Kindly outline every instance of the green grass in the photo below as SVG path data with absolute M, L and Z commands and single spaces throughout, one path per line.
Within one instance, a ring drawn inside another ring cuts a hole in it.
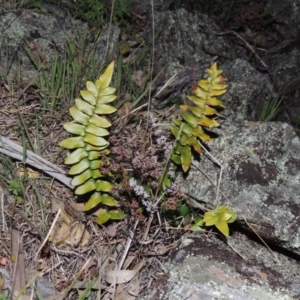
M 263 104 L 263 108 L 260 115 L 259 120 L 259 121 L 263 121 L 266 122 L 274 120 L 278 115 L 278 114 L 282 109 L 281 105 L 283 100 L 283 96 L 278 96 L 278 97 L 271 99 L 270 99 Z
M 75 97 L 80 87 L 83 83 L 85 78 L 91 78 L 96 76 L 97 72 L 94 67 L 95 58 L 92 53 L 85 55 L 86 49 L 85 37 L 82 37 L 78 44 L 70 40 L 68 42 L 66 48 L 62 54 L 55 52 L 52 59 L 48 62 L 36 59 L 30 49 L 26 48 L 27 53 L 37 70 L 38 74 L 36 82 L 36 89 L 35 91 L 41 102 L 44 110 L 53 113 L 60 110 L 65 107 L 69 107 L 73 105 Z
M 64 11 L 65 15 L 69 14 L 73 17 L 79 19 L 88 23 L 90 27 L 95 28 L 101 28 L 109 22 L 112 8 L 112 1 L 92 0 L 75 0 L 77 1 L 70 0 L 66 1 L 48 0 L 47 1 L 41 0 L 29 0 L 27 1 L 12 1 L 10 8 L 14 9 L 22 7 L 22 8 L 37 9 L 46 14 Z M 114 0 L 114 4 L 112 14 L 112 23 L 119 25 L 125 22 L 131 17 L 131 13 L 132 9 L 130 5 L 130 0 Z
M 1 292 L 0 295 L 0 300 L 9 300 L 8 293 L 7 289 L 6 291 Z

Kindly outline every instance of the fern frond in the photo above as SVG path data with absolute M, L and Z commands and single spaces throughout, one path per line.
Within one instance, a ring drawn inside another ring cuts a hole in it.
M 214 128 L 219 126 L 219 124 L 214 118 L 210 118 L 210 116 L 221 116 L 216 109 L 210 106 L 218 107 L 225 107 L 222 101 L 216 98 L 226 92 L 227 85 L 222 83 L 228 79 L 220 75 L 224 72 L 217 68 L 217 64 L 213 63 L 207 71 L 209 78 L 199 80 L 197 86 L 193 87 L 193 91 L 195 95 L 188 95 L 187 98 L 194 104 L 193 106 L 187 105 L 181 105 L 180 108 L 187 112 L 181 114 L 172 120 L 174 124 L 170 124 L 170 129 L 172 133 L 177 139 L 177 141 L 173 151 L 172 159 L 175 164 L 180 164 L 185 172 L 189 169 L 191 160 L 191 155 L 190 147 L 193 147 L 194 150 L 199 153 L 201 152 L 201 147 L 198 141 L 198 139 L 208 143 L 211 139 L 209 135 L 205 133 L 202 127 Z M 179 130 L 180 126 L 183 130 Z M 177 137 L 179 133 L 181 137 Z
M 64 129 L 69 132 L 78 136 L 65 139 L 60 144 L 60 146 L 69 149 L 74 149 L 65 160 L 65 164 L 72 166 L 67 174 L 74 175 L 72 185 L 76 186 L 75 195 L 82 195 L 91 192 L 93 192 L 89 199 L 85 204 L 85 210 L 87 211 L 99 206 L 102 207 L 99 211 L 97 221 L 100 225 L 106 222 L 110 219 L 124 219 L 125 213 L 115 210 L 107 210 L 106 207 L 119 206 L 117 200 L 108 194 L 112 191 L 113 186 L 104 176 L 101 172 L 102 158 L 111 152 L 107 149 L 109 142 L 104 138 L 110 134 L 107 128 L 111 127 L 111 122 L 101 115 L 111 114 L 116 111 L 116 108 L 108 104 L 116 99 L 115 88 L 109 86 L 111 81 L 115 62 L 111 62 L 104 72 L 96 82 L 86 81 L 86 90 L 79 91 L 82 98 L 75 99 L 76 107 L 72 107 L 69 111 L 74 120 L 73 122 L 68 122 L 64 124 Z

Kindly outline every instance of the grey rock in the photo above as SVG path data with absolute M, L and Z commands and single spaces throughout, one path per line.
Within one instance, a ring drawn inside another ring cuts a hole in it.
M 0 64 L 2 71 L 12 77 L 18 73 L 18 64 L 21 69 L 21 75 L 24 80 L 28 81 L 33 78 L 36 73 L 37 67 L 33 61 L 39 62 L 51 60 L 55 52 L 61 53 L 66 46 L 68 40 L 76 41 L 83 36 L 87 36 L 87 27 L 84 23 L 68 18 L 62 18 L 58 16 L 50 15 L 28 10 L 21 10 L 17 12 L 3 12 L 0 19 L 0 26 L 2 33 L 0 43 L 1 59 Z
M 236 121 L 243 120 L 257 120 L 260 116 L 266 98 L 270 93 L 268 88 L 271 84 L 268 75 L 263 74 L 252 67 L 248 62 L 241 59 L 234 59 L 236 60 L 226 62 L 222 65 L 220 67 L 223 71 L 224 76 L 228 78 L 228 88 L 226 93 L 222 97 L 222 101 L 225 103 L 226 107 L 222 112 L 225 117 Z
M 271 70 L 274 70 L 274 75 L 277 87 L 278 87 L 278 93 L 277 97 L 283 97 L 285 94 L 284 100 L 284 104 L 287 108 L 289 118 L 293 123 L 299 122 L 300 110 L 300 100 L 298 96 L 298 93 L 300 86 L 300 38 L 295 44 L 293 48 L 288 52 L 282 53 L 281 52 L 267 56 L 265 60 L 270 67 Z
M 116 60 L 117 59 L 118 51 L 118 44 L 120 32 L 120 28 L 116 27 L 118 26 L 110 25 L 112 26 L 106 26 L 102 31 L 98 38 L 92 46 L 94 51 L 96 62 L 95 67 L 100 70 L 103 68 L 104 64 L 112 60 Z
M 223 54 L 228 53 L 230 49 L 230 45 L 226 37 L 216 35 L 220 30 L 218 26 L 210 19 L 205 15 L 198 12 L 192 14 L 183 9 L 180 9 L 174 12 L 166 11 L 155 13 L 155 34 L 154 38 L 155 44 L 155 61 L 165 67 L 164 74 L 167 79 L 176 73 L 194 69 L 197 70 L 194 80 L 196 80 L 200 74 L 202 75 L 204 70 L 207 66 L 207 60 L 209 63 L 212 59 L 211 55 L 205 54 L 204 48 L 213 53 Z M 145 37 L 148 43 L 152 44 L 153 37 L 151 24 L 146 28 Z
M 300 38 L 300 26 L 299 22 L 300 6 L 299 0 L 284 1 L 278 0 L 267 0 L 268 4 L 273 10 L 274 17 L 277 21 L 277 24 L 274 25 L 281 37 L 285 39 L 295 38 L 298 39 Z
M 266 239 L 276 243 L 300 255 L 300 235 L 299 224 L 300 202 L 298 193 L 300 189 L 300 142 L 292 127 L 283 123 L 270 123 L 243 121 L 237 122 L 227 120 L 215 132 L 219 136 L 209 144 L 210 154 L 220 162 L 224 170 L 221 185 L 222 192 L 229 201 L 222 197 L 218 199 L 218 203 L 228 205 L 236 210 L 238 216 L 248 219 L 256 230 Z M 216 185 L 220 170 L 207 156 L 201 155 L 200 161 L 195 161 L 187 177 L 178 176 L 178 185 L 183 192 L 203 203 L 212 203 L 216 205 L 216 189 L 206 177 L 207 175 Z M 197 167 L 201 169 L 205 174 L 201 173 Z
M 249 239 L 243 234 L 237 232 L 230 237 L 228 243 L 231 248 L 223 241 L 214 236 L 207 236 L 203 234 L 196 233 L 183 237 L 179 247 L 171 253 L 168 263 L 165 265 L 169 272 L 168 284 L 158 286 L 156 292 L 156 299 L 161 299 L 165 300 L 170 299 L 174 300 L 189 299 L 232 299 L 267 300 L 280 299 L 285 300 L 296 299 L 300 296 L 299 283 L 297 279 L 299 275 L 299 267 L 292 261 L 284 255 L 280 254 L 275 258 L 272 252 L 268 251 L 265 247 Z M 150 299 L 146 295 L 144 299 Z
M 87 25 L 81 21 L 75 20 L 70 17 L 60 17 L 59 15 L 47 14 L 35 11 L 27 10 L 21 10 L 17 13 L 13 12 L 3 12 L 0 19 L 0 27 L 3 33 L 0 39 L 0 58 L 1 74 L 10 78 L 16 76 L 18 72 L 18 68 L 20 68 L 21 77 L 26 82 L 30 81 L 36 76 L 39 65 L 43 62 L 51 61 L 55 53 L 62 54 L 66 48 L 69 40 L 76 42 L 86 40 L 87 45 L 90 39 Z M 100 70 L 108 61 L 117 58 L 117 48 L 120 29 L 113 25 L 103 29 L 95 43 L 91 44 L 87 47 L 89 51 L 94 51 L 96 60 L 94 66 Z
M 176 184 L 189 198 L 189 204 L 197 208 L 207 206 L 224 204 L 235 210 L 239 219 L 232 228 L 236 228 L 228 240 L 228 245 L 215 237 L 207 237 L 202 234 L 193 235 L 189 246 L 185 246 L 185 237 L 181 239 L 179 248 L 174 251 L 166 267 L 169 271 L 167 283 L 157 287 L 157 294 L 144 295 L 144 299 L 298 299 L 300 295 L 300 287 L 297 281 L 300 271 L 299 264 L 292 260 L 300 257 L 300 235 L 299 224 L 300 202 L 299 198 L 300 182 L 300 142 L 292 127 L 284 123 L 265 123 L 256 121 L 260 115 L 265 99 L 276 96 L 271 77 L 266 73 L 260 73 L 247 62 L 240 59 L 226 61 L 219 65 L 228 79 L 228 92 L 221 97 L 226 107 L 221 113 L 228 119 L 220 120 L 221 126 L 210 131 L 214 132 L 214 139 L 206 146 L 211 154 L 222 166 L 221 195 L 216 199 L 220 168 L 214 160 L 203 152 L 198 159 L 194 159 L 191 169 L 186 176 L 178 176 Z M 161 12 L 156 17 L 155 47 L 157 59 L 165 69 L 166 79 L 170 77 L 181 70 L 193 65 L 197 67 L 196 79 L 201 79 L 205 64 L 212 59 L 202 48 L 225 56 L 230 50 L 229 42 L 222 36 L 215 36 L 219 29 L 209 17 L 196 13 L 192 15 L 181 9 L 176 12 Z M 298 50 L 293 49 L 294 56 L 277 57 L 272 67 L 287 73 L 286 83 L 297 75 L 298 70 L 293 70 L 293 65 L 297 60 Z M 266 246 L 261 244 L 257 234 L 272 248 L 272 253 Z M 151 43 L 151 31 L 149 26 L 147 34 Z M 290 63 L 284 64 L 285 59 L 291 59 Z

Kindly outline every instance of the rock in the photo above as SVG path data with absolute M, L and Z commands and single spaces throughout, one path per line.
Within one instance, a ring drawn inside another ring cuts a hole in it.
M 298 281 L 299 267 L 289 258 L 279 253 L 276 258 L 266 247 L 251 240 L 241 233 L 236 233 L 228 239 L 230 247 L 222 240 L 213 235 L 209 236 L 203 234 L 196 233 L 183 237 L 178 248 L 171 253 L 169 261 L 165 266 L 169 272 L 167 284 L 162 280 L 152 292 L 151 297 L 145 295 L 142 299 L 158 299 L 165 300 L 170 299 L 174 300 L 189 299 L 195 300 L 202 299 L 208 300 L 213 299 L 258 300 L 268 300 L 279 299 L 284 300 L 297 299 L 300 295 L 300 286 Z
M 155 34 L 154 38 L 155 44 L 155 61 L 160 63 L 165 68 L 163 72 L 166 79 L 179 72 L 190 71 L 192 77 L 196 77 L 189 79 L 197 80 L 200 74 L 202 75 L 205 68 L 210 66 L 212 56 L 205 52 L 204 48 L 211 53 L 215 53 L 215 55 L 228 53 L 230 49 L 230 45 L 226 37 L 216 35 L 221 29 L 207 16 L 198 12 L 192 14 L 183 9 L 180 9 L 174 12 L 166 11 L 155 13 Z M 145 37 L 148 43 L 152 44 L 153 37 L 151 23 L 145 31 Z
M 227 93 L 222 96 L 223 101 L 226 107 L 222 112 L 225 117 L 234 120 L 258 120 L 261 114 L 265 100 L 269 93 L 268 87 L 271 85 L 269 78 L 266 74 L 263 74 L 252 67 L 248 62 L 241 59 L 236 59 L 232 61 L 227 61 L 222 65 L 220 67 L 223 71 L 224 76 L 228 78 L 228 86 Z
M 49 60 L 55 52 L 61 53 L 66 46 L 68 40 L 76 40 L 87 34 L 87 27 L 84 23 L 68 18 L 62 18 L 57 16 L 45 14 L 29 10 L 22 10 L 17 12 L 6 12 L 1 15 L 0 25 L 3 29 L 1 41 L 2 46 L 1 49 L 1 68 L 4 72 L 8 73 L 10 77 L 16 75 L 18 71 L 18 66 L 20 66 L 21 75 L 26 82 L 33 78 L 36 73 L 37 68 L 40 67 L 41 62 Z M 6 64 L 10 65 L 7 68 Z
M 1 59 L 0 64 L 3 76 L 7 75 L 11 78 L 16 77 L 19 71 L 23 80 L 27 83 L 36 76 L 37 69 L 43 64 L 52 59 L 55 53 L 62 54 L 66 48 L 68 41 L 72 41 L 80 43 L 84 39 L 88 45 L 90 38 L 87 24 L 69 17 L 63 17 L 59 15 L 49 14 L 45 14 L 41 12 L 24 9 L 16 12 L 3 12 L 1 16 L 0 23 L 1 28 L 4 28 L 2 33 L 0 54 Z M 88 50 L 92 48 L 95 52 L 96 63 L 94 67 L 99 68 L 109 61 L 116 58 L 117 54 L 117 46 L 120 29 L 115 26 L 107 27 L 101 33 L 95 43 L 88 46 Z M 108 41 L 108 33 L 110 33 L 110 37 Z
M 107 26 L 103 29 L 101 33 L 93 45 L 91 45 L 94 51 L 96 61 L 95 66 L 96 69 L 101 70 L 104 66 L 104 64 L 113 60 L 116 60 L 118 55 L 118 45 L 120 32 L 120 28 L 114 25 L 110 25 L 112 26 Z
M 299 227 L 300 201 L 298 193 L 300 189 L 300 142 L 292 127 L 283 123 L 270 123 L 242 121 L 238 122 L 227 120 L 215 131 L 218 135 L 209 145 L 211 155 L 221 162 L 223 167 L 223 175 L 221 183 L 221 191 L 226 197 L 222 197 L 216 202 L 216 189 L 206 176 L 212 179 L 213 183 L 217 185 L 220 170 L 213 161 L 205 155 L 201 155 L 200 162 L 195 161 L 187 177 L 179 176 L 177 182 L 180 189 L 185 193 L 203 203 L 224 204 L 232 207 L 240 218 L 246 218 L 260 235 L 265 239 L 300 255 L 300 232 Z
M 188 203 L 194 207 L 224 204 L 235 210 L 238 216 L 237 223 L 229 225 L 232 229 L 227 244 L 214 236 L 208 237 L 198 233 L 188 237 L 190 244 L 186 245 L 186 236 L 181 239 L 179 248 L 175 250 L 165 266 L 169 271 L 169 277 L 162 280 L 163 285 L 157 287 L 157 293 L 152 292 L 149 298 L 145 294 L 144 299 L 298 299 L 300 295 L 300 286 L 296 279 L 300 271 L 299 266 L 295 261 L 300 256 L 300 234 L 299 225 L 300 201 L 299 197 L 300 183 L 300 142 L 293 129 L 290 125 L 278 122 L 270 123 L 257 122 L 265 100 L 277 97 L 270 74 L 257 71 L 247 62 L 240 59 L 221 61 L 219 65 L 228 79 L 228 92 L 221 97 L 226 107 L 222 112 L 228 119 L 220 121 L 221 126 L 211 131 L 215 132 L 214 139 L 207 146 L 211 155 L 221 163 L 223 172 L 221 184 L 222 195 L 215 201 L 220 169 L 215 161 L 203 151 L 199 159 L 195 159 L 188 175 L 177 177 L 176 184 L 189 198 Z M 155 47 L 157 59 L 165 69 L 166 79 L 194 64 L 198 70 L 204 70 L 203 66 L 210 60 L 207 49 L 212 53 L 219 53 L 222 58 L 231 51 L 226 37 L 214 35 L 220 30 L 207 16 L 196 13 L 192 15 L 181 9 L 176 12 L 160 12 L 156 17 Z M 283 56 L 273 63 L 275 69 L 280 63 L 284 72 Z M 290 62 L 290 78 L 296 72 Z M 262 244 L 260 238 L 272 249 L 272 251 Z M 151 42 L 151 31 L 149 26 L 147 33 Z M 196 79 L 202 78 L 201 72 L 196 74 Z M 190 73 L 187 81 L 193 79 Z M 285 59 L 290 59 L 286 54 Z

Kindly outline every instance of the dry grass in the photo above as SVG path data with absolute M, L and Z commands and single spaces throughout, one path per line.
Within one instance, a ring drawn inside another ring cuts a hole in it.
M 118 171 L 117 180 L 127 184 L 127 190 L 117 188 L 114 192 L 128 215 L 126 220 L 101 227 L 94 223 L 93 215 L 79 219 L 72 215 L 72 210 L 79 213 L 83 206 L 74 196 L 73 191 L 30 166 L 26 166 L 25 174 L 21 173 L 22 163 L 3 156 L 0 161 L 5 172 L 1 174 L 0 195 L 1 206 L 0 269 L 3 290 L 8 289 L 21 299 L 37 290 L 42 299 L 58 299 L 134 299 L 144 291 L 150 288 L 153 281 L 159 280 L 168 275 L 161 264 L 169 250 L 176 247 L 177 232 L 166 231 L 159 207 L 154 205 L 157 199 L 152 194 L 151 201 L 155 209 L 146 213 L 141 213 L 139 200 L 128 183 L 129 175 L 140 176 L 142 183 L 150 183 L 153 191 L 159 186 L 157 180 L 162 168 L 160 163 L 164 149 L 152 137 L 153 128 L 149 127 L 145 113 L 136 112 L 131 118 L 125 115 L 116 117 L 115 130 L 110 137 L 116 141 L 112 150 L 112 160 L 111 167 Z M 62 123 L 70 119 L 64 111 L 51 114 L 44 109 L 39 99 L 31 88 L 20 94 L 24 87 L 8 86 L 3 81 L 0 85 L 0 130 L 2 135 L 42 156 L 49 161 L 63 168 L 64 153 L 57 143 L 67 136 L 62 129 Z M 57 244 L 51 234 L 63 226 L 62 218 L 68 218 L 71 235 L 76 234 L 78 227 L 82 231 L 76 242 L 63 237 Z M 19 181 L 21 186 L 15 194 L 7 188 L 12 180 Z M 88 232 L 88 239 L 82 232 Z M 80 296 L 85 291 L 86 297 Z M 60 215 L 56 218 L 59 210 Z

